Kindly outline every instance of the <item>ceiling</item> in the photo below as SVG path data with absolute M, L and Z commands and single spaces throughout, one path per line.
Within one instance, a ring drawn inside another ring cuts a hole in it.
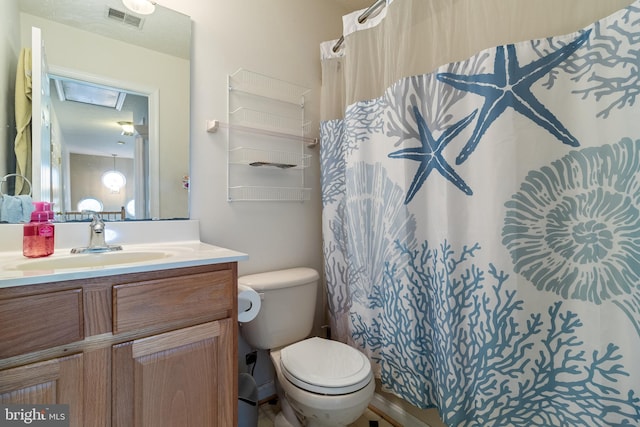
M 181 26 L 185 23 L 175 19 L 176 12 L 159 6 L 154 14 L 142 17 L 141 27 L 144 27 L 144 31 L 113 19 L 108 18 L 107 8 L 112 8 L 125 14 L 127 10 L 123 7 L 121 0 L 58 0 L 54 1 L 32 0 L 20 0 L 19 4 L 21 11 L 89 31 L 152 49 L 188 59 L 190 38 L 188 34 L 183 37 L 177 36 L 184 33 L 180 31 L 174 31 L 172 25 Z M 345 14 L 358 10 L 365 9 L 373 4 L 376 0 L 332 0 L 344 9 Z M 187 16 L 182 14 L 182 20 L 187 22 L 191 19 Z

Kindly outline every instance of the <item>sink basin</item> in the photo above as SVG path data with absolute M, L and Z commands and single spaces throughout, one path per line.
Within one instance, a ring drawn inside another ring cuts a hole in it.
M 61 257 L 34 259 L 20 263 L 14 266 L 13 269 L 24 271 L 52 270 L 86 268 L 97 268 L 115 265 L 136 263 L 155 260 L 171 256 L 171 253 L 159 251 L 137 251 L 133 252 L 123 251 L 111 252 L 81 254 Z

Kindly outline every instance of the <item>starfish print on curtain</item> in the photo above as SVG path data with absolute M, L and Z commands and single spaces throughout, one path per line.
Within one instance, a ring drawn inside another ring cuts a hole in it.
M 420 134 L 421 146 L 402 149 L 389 154 L 389 158 L 400 158 L 414 160 L 420 162 L 420 164 L 405 198 L 405 205 L 410 202 L 426 180 L 430 173 L 435 169 L 444 177 L 467 195 L 472 195 L 473 193 L 471 189 L 457 173 L 453 169 L 444 158 L 442 152 L 447 145 L 463 130 L 476 115 L 476 111 L 466 117 L 450 127 L 436 140 L 431 133 L 424 118 L 415 105 L 413 108 Z
M 475 149 L 483 135 L 495 120 L 510 106 L 558 138 L 561 142 L 574 147 L 581 145 L 577 140 L 564 126 L 532 93 L 530 89 L 533 84 L 566 59 L 585 43 L 589 37 L 591 30 L 587 30 L 572 42 L 561 48 L 525 66 L 519 65 L 514 44 L 505 46 L 497 46 L 493 74 L 464 75 L 449 73 L 438 73 L 437 79 L 460 90 L 474 93 L 484 97 L 485 101 L 478 116 L 478 121 L 471 137 L 456 159 L 456 164 L 462 164 Z

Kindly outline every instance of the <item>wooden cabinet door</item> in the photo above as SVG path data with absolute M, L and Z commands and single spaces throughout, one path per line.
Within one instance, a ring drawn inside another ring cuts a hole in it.
M 236 324 L 228 318 L 137 340 L 113 346 L 112 421 L 114 427 L 227 427 L 237 425 L 237 390 L 235 360 L 233 349 L 233 328 Z
M 0 404 L 69 404 L 70 427 L 83 427 L 83 354 L 77 354 L 71 356 L 58 358 L 0 371 Z

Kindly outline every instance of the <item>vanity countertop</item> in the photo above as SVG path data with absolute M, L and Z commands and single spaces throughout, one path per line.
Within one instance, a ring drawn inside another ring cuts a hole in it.
M 107 227 L 114 233 L 106 240 L 109 245 L 121 245 L 123 250 L 104 254 L 70 254 L 71 247 L 86 246 L 88 238 L 88 224 L 56 224 L 56 246 L 54 254 L 45 258 L 27 258 L 22 255 L 21 240 L 21 227 L 6 225 L 0 226 L 1 242 L 6 242 L 18 239 L 18 245 L 0 247 L 0 288 L 65 280 L 81 279 L 195 266 L 218 263 L 235 262 L 248 259 L 248 255 L 237 251 L 201 242 L 199 238 L 198 222 L 193 220 L 182 221 L 156 221 L 129 223 L 107 223 Z

